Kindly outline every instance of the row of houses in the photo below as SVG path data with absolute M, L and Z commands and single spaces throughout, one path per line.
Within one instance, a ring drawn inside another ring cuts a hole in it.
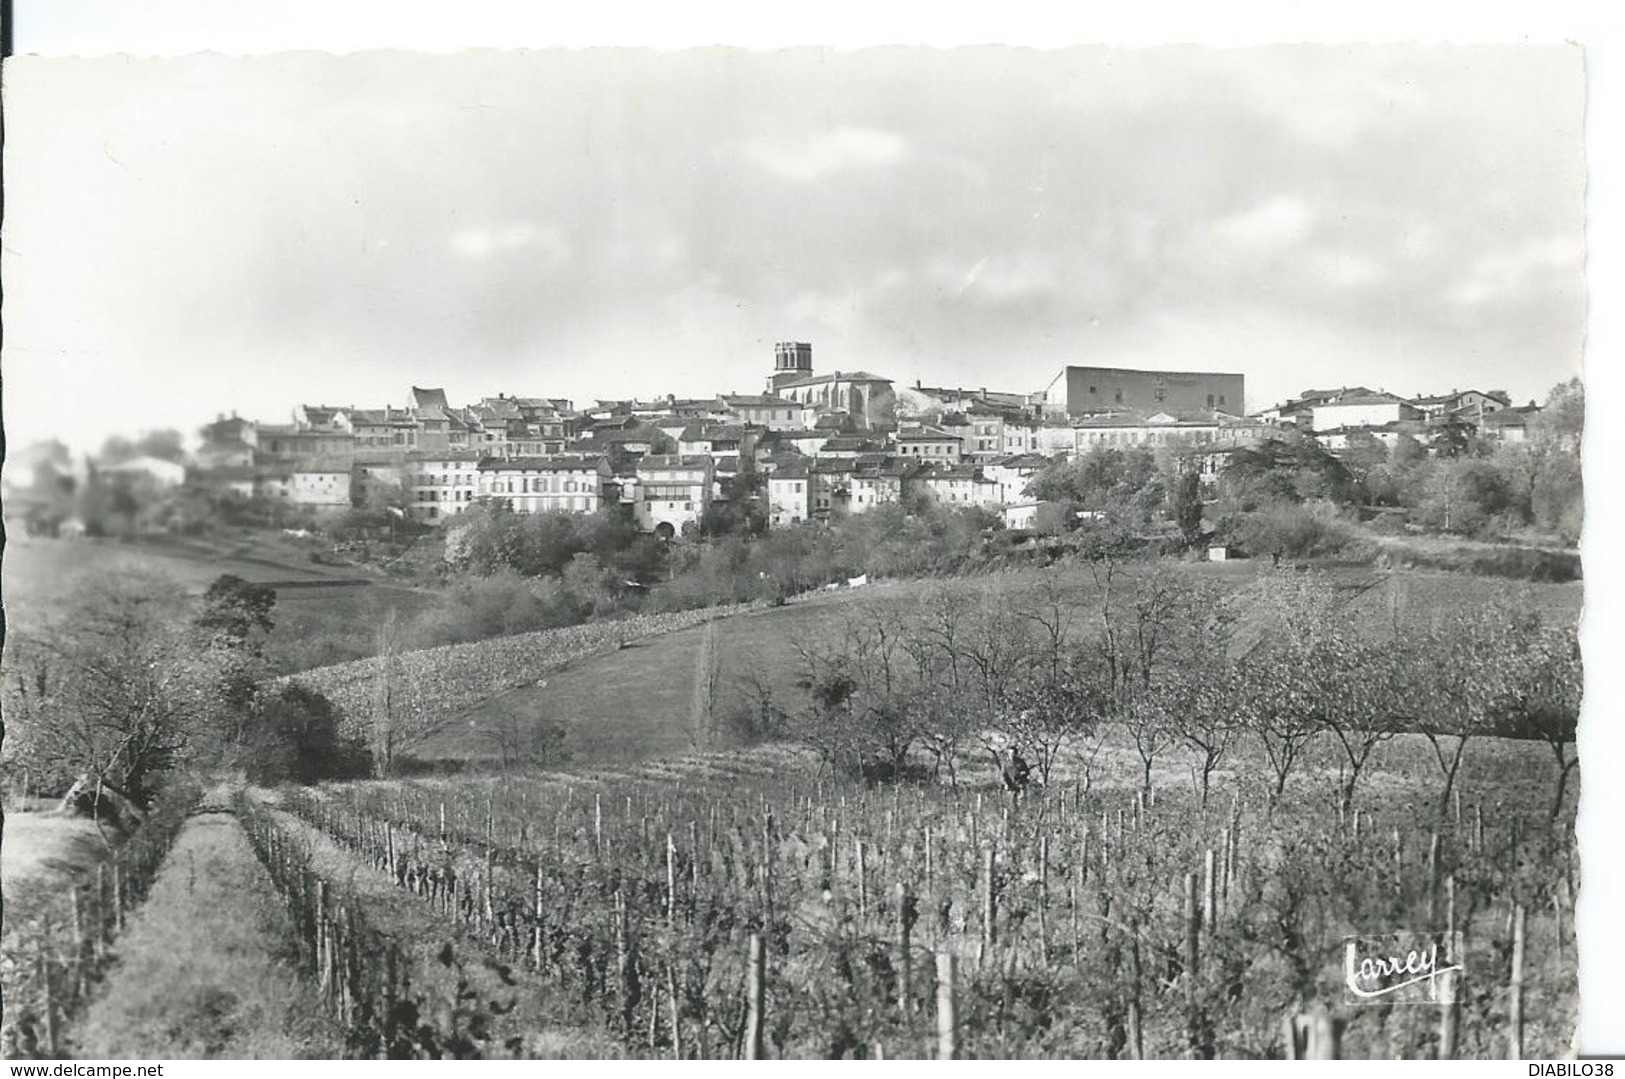
M 404 494 L 406 513 L 429 524 L 446 524 L 474 505 L 502 502 L 517 513 L 563 512 L 589 514 L 611 505 L 626 505 L 640 530 L 665 535 L 679 534 L 687 524 L 698 523 L 713 503 L 733 497 L 741 466 L 739 456 L 683 453 L 628 455 L 568 452 L 531 458 L 499 458 L 449 452 L 411 455 L 402 465 L 298 465 L 288 473 L 246 470 L 226 481 L 231 492 L 268 498 L 317 511 L 342 511 L 365 499 L 370 484 L 396 485 Z M 792 525 L 900 502 L 909 490 L 948 506 L 1001 507 L 1024 504 L 1027 484 L 1051 459 L 1038 454 L 1018 455 L 981 464 L 911 461 L 878 451 L 851 455 L 809 456 L 794 453 L 762 458 L 757 466 L 763 475 L 764 508 L 772 526 Z
M 912 492 L 945 507 L 972 507 L 1017 511 L 1036 505 L 1025 493 L 1032 479 L 1052 461 L 1040 454 L 1013 455 L 980 465 L 930 464 L 879 453 L 844 459 L 811 459 L 779 464 L 766 475 L 769 527 L 793 526 L 804 522 L 869 511 L 881 506 L 899 504 Z
M 1403 434 L 1423 434 L 1452 425 L 1470 428 L 1482 436 L 1505 441 L 1525 441 L 1530 435 L 1531 425 L 1541 409 L 1532 401 L 1523 406 L 1514 406 L 1505 391 L 1454 390 L 1448 394 L 1406 398 L 1387 392 L 1360 386 L 1325 390 L 1306 390 L 1298 397 L 1256 414 L 1259 421 L 1292 426 L 1311 433 L 1333 452 L 1347 448 L 1350 438 L 1365 433 L 1392 447 Z

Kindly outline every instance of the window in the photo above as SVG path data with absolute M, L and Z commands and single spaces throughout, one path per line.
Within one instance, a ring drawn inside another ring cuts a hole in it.
M 1121 389 L 1116 389 L 1114 397 L 1114 403 L 1121 404 L 1123 401 L 1123 393 Z
M 1226 400 L 1224 395 L 1219 395 L 1218 402 L 1221 406 L 1226 404 Z
M 1087 390 L 1088 394 L 1093 395 L 1098 393 L 1098 390 L 1096 386 L 1090 385 Z
M 1210 408 L 1214 406 L 1215 402 L 1215 395 L 1209 392 L 1206 396 L 1206 405 Z

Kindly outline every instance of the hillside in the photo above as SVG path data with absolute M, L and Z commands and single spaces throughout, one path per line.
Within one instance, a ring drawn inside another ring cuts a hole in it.
M 854 601 L 915 602 L 936 583 L 910 580 L 863 590 L 821 595 L 782 607 L 753 610 L 717 621 L 710 630 L 699 626 L 644 638 L 621 651 L 583 656 L 560 665 L 540 684 L 516 686 L 458 710 L 423 755 L 446 759 L 474 759 L 493 755 L 484 730 L 562 720 L 575 761 L 582 764 L 622 764 L 692 751 L 689 724 L 708 631 L 721 673 L 719 709 L 744 707 L 759 674 L 779 701 L 795 699 L 798 643 L 838 626 L 848 605 Z M 1469 608 L 1499 596 L 1577 618 L 1583 594 L 1581 584 L 1527 585 L 1502 580 L 1429 573 L 1374 573 L 1367 567 L 1332 567 L 1350 602 L 1369 614 L 1374 630 L 1388 623 L 1393 605 L 1444 612 Z M 1268 630 L 1250 613 L 1246 592 L 1256 581 L 1257 565 L 1233 564 L 1170 564 L 1164 568 L 1236 588 L 1242 614 L 1241 637 L 1255 646 Z M 991 595 L 1036 579 L 1036 574 L 1006 574 L 970 582 L 992 590 Z
M 277 589 L 272 648 L 298 659 L 336 662 L 359 657 L 370 642 L 373 630 L 392 610 L 404 621 L 434 602 L 432 593 L 349 566 L 330 566 L 311 561 L 310 554 L 326 544 L 259 531 L 245 536 L 202 539 L 163 538 L 133 543 L 93 539 L 61 540 L 9 537 L 5 549 L 3 583 L 7 612 L 14 630 L 26 632 L 31 622 L 49 612 L 51 600 L 93 573 L 142 571 L 160 574 L 190 595 L 200 595 L 217 577 L 229 573 L 251 582 L 269 584 Z

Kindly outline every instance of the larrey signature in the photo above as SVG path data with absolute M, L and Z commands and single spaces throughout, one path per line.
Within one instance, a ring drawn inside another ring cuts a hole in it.
M 1345 950 L 1345 983 L 1350 992 L 1363 999 L 1377 999 L 1409 986 L 1432 981 L 1464 969 L 1462 964 L 1439 967 L 1439 944 L 1434 943 L 1423 949 L 1408 951 L 1402 954 L 1357 957 L 1357 948 L 1351 943 Z

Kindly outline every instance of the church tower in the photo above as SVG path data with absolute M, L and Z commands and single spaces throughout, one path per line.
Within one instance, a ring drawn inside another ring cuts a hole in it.
M 775 368 L 768 381 L 768 393 L 776 393 L 784 383 L 810 376 L 812 372 L 812 347 L 810 343 L 796 342 L 780 342 L 775 345 Z

